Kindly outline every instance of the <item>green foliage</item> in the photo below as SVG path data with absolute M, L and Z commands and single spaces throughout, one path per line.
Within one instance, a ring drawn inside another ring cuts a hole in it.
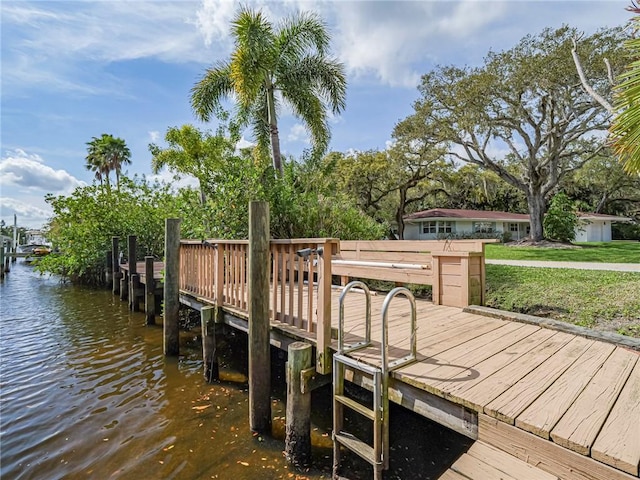
M 581 35 L 574 29 L 565 26 L 558 29 L 546 29 L 537 36 L 527 36 L 508 51 L 488 53 L 483 65 L 475 68 L 450 66 L 439 67 L 424 75 L 420 87 L 421 98 L 415 103 L 415 112 L 409 119 L 416 124 L 423 123 L 422 137 L 429 137 L 446 147 L 450 156 L 464 162 L 475 164 L 495 173 L 526 197 L 531 220 L 531 235 L 534 240 L 541 240 L 543 235 L 542 222 L 546 202 L 562 177 L 577 169 L 603 146 L 605 139 L 593 133 L 606 130 L 608 123 L 606 112 L 579 86 L 580 82 L 571 54 L 573 40 Z M 621 29 L 597 32 L 580 42 L 581 58 L 585 59 L 584 72 L 596 91 L 604 97 L 610 97 L 611 89 L 606 81 L 607 73 L 603 58 L 607 58 L 614 70 L 622 64 Z
M 282 105 L 286 104 L 297 118 L 303 122 L 310 135 L 314 153 L 318 157 L 326 151 L 330 137 L 328 121 L 328 109 L 334 114 L 340 113 L 345 107 L 346 89 L 346 78 L 343 65 L 329 56 L 330 38 L 321 19 L 314 14 L 300 13 L 287 19 L 275 26 L 259 11 L 241 6 L 232 23 L 231 33 L 234 40 L 234 50 L 229 61 L 218 63 L 208 70 L 192 90 L 191 103 L 196 114 L 202 121 L 209 121 L 219 108 L 223 99 L 233 97 L 237 103 L 237 114 L 234 120 L 234 130 L 250 126 L 260 149 L 265 153 L 271 145 L 273 166 L 278 173 L 282 173 L 277 117 Z
M 614 140 L 614 149 L 624 163 L 628 173 L 640 175 L 640 48 L 640 37 L 636 34 L 640 26 L 640 15 L 633 18 L 633 35 L 625 41 L 624 45 L 630 62 L 625 70 L 618 77 L 619 83 L 616 88 L 615 109 L 620 112 L 614 119 L 611 129 Z M 639 9 L 635 9 L 635 13 L 640 13 Z
M 171 194 L 168 186 L 159 184 L 150 184 L 144 180 L 122 177 L 120 190 L 116 192 L 104 190 L 98 185 L 77 188 L 70 196 L 47 196 L 46 200 L 53 208 L 54 214 L 49 226 L 48 237 L 60 253 L 44 257 L 38 266 L 39 270 L 60 275 L 71 280 L 89 284 L 98 284 L 102 282 L 106 252 L 111 249 L 111 236 L 120 236 L 122 248 L 126 249 L 126 239 L 128 235 L 137 235 L 139 256 L 152 255 L 161 258 L 164 252 L 164 222 L 166 217 L 180 217 L 183 213 L 180 198 Z
M 545 238 L 565 242 L 572 242 L 575 238 L 575 230 L 579 223 L 579 218 L 575 210 L 574 204 L 565 193 L 560 192 L 553 197 L 543 222 Z
M 102 134 L 102 137 L 93 137 L 91 141 L 87 143 L 86 168 L 94 172 L 96 180 L 99 180 L 101 185 L 105 183 L 108 189 L 110 185 L 109 177 L 110 172 L 114 171 L 116 175 L 116 184 L 119 189 L 121 169 L 123 165 L 131 163 L 130 158 L 130 151 L 123 139 L 115 137 L 109 134 Z

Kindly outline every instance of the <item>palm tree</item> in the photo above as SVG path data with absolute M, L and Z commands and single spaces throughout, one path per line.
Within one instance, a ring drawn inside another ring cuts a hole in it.
M 635 173 L 640 174 L 640 39 L 636 35 L 625 42 L 627 48 L 632 61 L 625 72 L 620 77 L 621 82 L 618 86 L 615 107 L 616 111 L 621 112 L 614 118 L 611 130 L 613 137 L 613 148 L 623 162 L 628 173 Z M 636 32 L 640 27 L 640 16 L 635 16 L 633 21 Z M 635 6 L 628 9 L 636 13 L 640 13 L 640 9 Z
M 92 137 L 91 141 L 87 143 L 86 168 L 95 172 L 96 180 L 97 178 L 102 186 L 104 179 L 108 190 L 110 186 L 110 172 L 115 170 L 117 186 L 119 190 L 119 180 L 122 165 L 131 163 L 130 158 L 130 151 L 123 139 L 115 137 L 109 134 L 102 134 L 102 137 Z
M 103 186 L 106 179 L 107 188 L 109 188 L 109 168 L 107 160 L 104 154 L 104 142 L 102 141 L 104 134 L 103 137 L 92 137 L 91 141 L 86 143 L 87 147 L 87 156 L 85 157 L 87 170 L 93 171 L 95 174 L 95 178 L 100 181 L 100 185 Z
M 131 164 L 130 155 L 130 151 L 126 144 L 125 140 L 111 135 L 103 135 L 104 153 L 111 171 L 115 171 L 116 177 L 116 187 L 119 191 L 119 180 L 122 166 L 124 165 Z
M 208 121 L 219 108 L 223 98 L 234 97 L 238 105 L 236 123 L 241 128 L 251 125 L 258 146 L 266 150 L 270 142 L 274 169 L 281 174 L 282 169 L 277 118 L 278 111 L 285 102 L 297 117 L 302 120 L 310 134 L 314 153 L 319 154 L 326 152 L 330 137 L 327 115 L 327 105 L 335 115 L 345 108 L 346 80 L 343 65 L 336 60 L 328 57 L 330 39 L 323 22 L 314 14 L 303 13 L 290 17 L 276 27 L 260 13 L 244 7 L 239 10 L 232 24 L 232 33 L 235 43 L 235 48 L 229 61 L 218 63 L 209 69 L 192 89 L 191 104 L 199 120 Z

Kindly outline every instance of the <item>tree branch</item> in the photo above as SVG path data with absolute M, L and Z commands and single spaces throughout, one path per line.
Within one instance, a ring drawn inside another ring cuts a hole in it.
M 582 67 L 581 62 L 577 53 L 577 43 L 574 37 L 573 42 L 572 55 L 576 68 L 578 74 L 580 78 L 582 85 L 588 94 L 611 114 L 615 114 L 615 111 L 612 105 L 608 102 L 601 96 L 588 84 Z

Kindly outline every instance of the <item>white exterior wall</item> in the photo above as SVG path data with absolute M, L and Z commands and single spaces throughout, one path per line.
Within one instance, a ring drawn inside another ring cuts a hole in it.
M 608 242 L 612 240 L 611 226 L 611 222 L 606 220 L 589 220 L 587 224 L 587 221 L 580 222 L 580 224 L 576 229 L 576 236 L 575 241 L 582 242 Z
M 420 240 L 421 225 L 420 223 L 406 223 L 404 230 L 404 240 Z

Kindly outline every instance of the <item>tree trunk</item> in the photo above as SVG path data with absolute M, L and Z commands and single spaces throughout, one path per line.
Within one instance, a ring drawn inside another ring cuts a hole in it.
M 399 203 L 398 207 L 396 211 L 397 235 L 399 240 L 404 240 L 404 229 L 405 225 L 403 219 L 406 202 L 406 197 L 407 193 L 404 188 L 399 188 Z
M 545 199 L 541 192 L 527 192 L 527 198 L 530 215 L 530 239 L 533 241 L 540 241 L 544 239 L 543 226 L 543 221 L 545 210 Z
M 281 160 L 281 154 L 280 149 L 279 136 L 275 106 L 274 91 L 273 86 L 268 79 L 267 92 L 267 97 L 268 117 L 272 154 L 273 166 L 277 174 L 282 175 L 283 171 Z

